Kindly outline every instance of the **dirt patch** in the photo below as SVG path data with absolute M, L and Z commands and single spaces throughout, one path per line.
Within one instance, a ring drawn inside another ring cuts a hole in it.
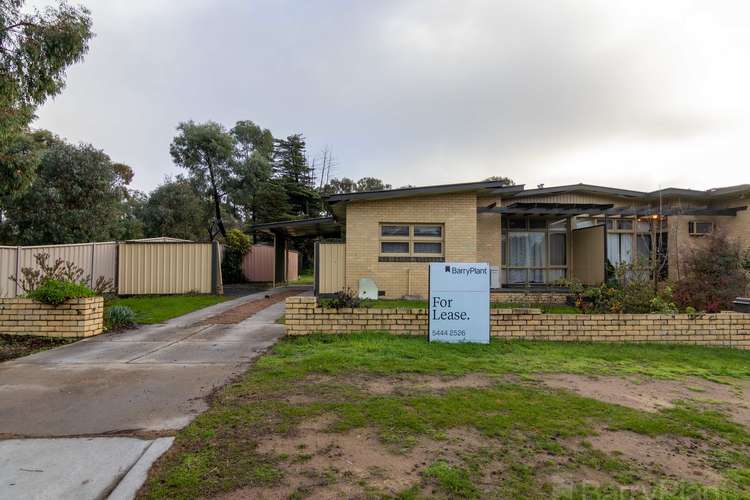
M 332 376 L 315 374 L 306 377 L 305 384 L 321 384 L 342 383 L 352 385 L 368 393 L 379 395 L 420 392 L 424 391 L 433 392 L 456 388 L 479 388 L 491 386 L 499 381 L 516 381 L 514 376 L 496 377 L 479 374 L 469 374 L 456 377 L 409 374 L 391 377 L 360 375 L 351 376 L 344 379 L 338 379 Z
M 676 480 L 683 480 L 688 478 L 703 484 L 716 485 L 722 482 L 722 477 L 710 467 L 706 460 L 709 449 L 704 445 L 692 439 L 663 436 L 653 438 L 628 431 L 611 431 L 603 430 L 598 435 L 587 439 L 593 447 L 607 453 L 618 455 L 637 462 L 651 471 L 657 472 Z
M 271 436 L 259 444 L 258 452 L 286 456 L 284 466 L 286 474 L 282 484 L 270 487 L 256 487 L 240 489 L 219 497 L 223 499 L 276 498 L 287 498 L 295 492 L 304 492 L 306 498 L 355 498 L 371 496 L 375 491 L 380 495 L 394 495 L 418 483 L 421 478 L 420 472 L 440 457 L 450 457 L 462 451 L 487 446 L 488 439 L 475 431 L 467 429 L 455 429 L 450 431 L 445 440 L 424 440 L 405 453 L 396 453 L 380 442 L 373 429 L 358 429 L 342 433 L 332 433 L 320 432 L 330 424 L 330 418 L 325 416 L 301 425 L 293 436 Z
M 456 388 L 476 388 L 487 387 L 496 383 L 497 379 L 479 374 L 469 374 L 457 377 L 447 377 L 420 375 L 394 378 L 378 378 L 355 381 L 353 383 L 357 385 L 361 385 L 365 391 L 375 394 L 390 394 L 395 392 L 410 391 L 438 391 Z
M 247 302 L 218 314 L 205 319 L 194 324 L 198 325 L 225 324 L 236 324 L 246 319 L 264 309 L 289 297 L 299 295 L 301 291 L 287 291 L 265 296 L 263 299 L 254 300 Z
M 674 407 L 674 401 L 690 399 L 719 405 L 734 421 L 750 428 L 750 403 L 746 396 L 750 387 L 750 381 L 742 380 L 733 385 L 721 384 L 694 377 L 682 380 L 657 380 L 640 377 L 632 379 L 610 376 L 600 376 L 596 377 L 568 374 L 550 374 L 541 376 L 538 379 L 548 386 L 570 390 L 587 397 L 640 410 L 652 412 Z
M 0 334 L 0 362 L 21 357 L 41 351 L 54 348 L 80 340 L 76 338 L 59 338 L 35 336 L 15 335 L 10 335 Z

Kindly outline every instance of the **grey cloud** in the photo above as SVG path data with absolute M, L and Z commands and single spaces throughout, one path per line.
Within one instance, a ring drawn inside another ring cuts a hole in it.
M 300 131 L 307 135 L 312 153 L 327 145 L 332 146 L 340 164 L 338 174 L 352 177 L 375 175 L 397 185 L 476 179 L 495 174 L 538 180 L 566 177 L 544 169 L 552 159 L 620 137 L 637 137 L 650 141 L 691 139 L 714 131 L 724 121 L 675 98 L 674 88 L 682 83 L 670 71 L 673 53 L 659 48 L 660 30 L 628 31 L 597 2 L 447 1 L 312 2 L 292 1 L 156 2 L 114 3 L 104 1 L 90 2 L 98 35 L 85 62 L 71 69 L 68 90 L 42 112 L 39 124 L 74 139 L 90 141 L 135 168 L 138 188 L 153 188 L 165 174 L 174 172 L 167 150 L 178 121 L 215 119 L 229 125 L 240 119 L 252 119 L 280 136 Z M 571 183 L 586 179 L 586 168 L 569 173 Z

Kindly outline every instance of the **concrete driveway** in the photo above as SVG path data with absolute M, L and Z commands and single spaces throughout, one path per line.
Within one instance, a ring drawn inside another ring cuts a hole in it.
M 287 291 L 279 289 L 247 296 L 197 311 L 162 324 L 143 327 L 128 332 L 105 334 L 52 350 L 0 364 L 0 438 L 45 438 L 85 436 L 67 455 L 73 456 L 85 445 L 82 457 L 88 457 L 89 477 L 82 478 L 78 488 L 72 486 L 70 498 L 99 498 L 110 491 L 139 461 L 153 444 L 153 436 L 171 436 L 208 407 L 204 399 L 212 391 L 246 370 L 250 362 L 283 336 L 283 326 L 274 323 L 284 312 L 283 300 L 235 324 L 212 324 L 216 317 L 250 301 L 261 299 L 267 294 Z M 45 458 L 43 450 L 62 440 L 9 440 L 0 443 L 0 497 L 61 498 L 61 490 L 53 488 L 58 494 L 47 497 L 42 491 L 18 490 L 23 485 L 43 485 L 44 472 L 26 472 L 45 470 L 29 462 L 29 457 Z M 128 452 L 112 452 L 103 441 L 92 440 L 91 436 L 136 435 L 132 443 L 118 443 Z M 90 459 L 90 446 L 99 446 L 105 456 L 118 455 L 123 459 L 114 464 Z M 17 457 L 27 457 L 23 465 L 8 457 L 9 449 Z M 89 492 L 92 484 L 107 485 L 93 492 Z M 110 467 L 97 473 L 97 462 Z M 25 446 L 38 450 L 25 453 L 18 451 Z M 49 478 L 55 477 L 52 468 L 47 467 Z M 110 481 L 95 481 L 109 475 Z M 164 448 L 164 440 L 157 448 Z

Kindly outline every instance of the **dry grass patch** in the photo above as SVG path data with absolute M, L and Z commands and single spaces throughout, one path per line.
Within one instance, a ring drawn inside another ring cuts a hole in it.
M 239 381 L 221 390 L 211 402 L 211 408 L 180 433 L 172 450 L 158 462 L 140 496 L 144 498 L 535 498 L 611 498 L 646 497 L 746 498 L 750 493 L 750 431 L 730 419 L 713 397 L 745 403 L 745 396 L 733 388 L 746 383 L 745 370 L 750 354 L 699 348 L 665 349 L 559 344 L 492 343 L 488 346 L 434 345 L 419 338 L 368 334 L 284 339 Z M 562 368 L 586 377 L 545 376 Z M 734 385 L 715 384 L 707 380 L 727 376 Z M 649 397 L 658 389 L 660 398 Z
M 723 384 L 696 377 L 690 377 L 680 380 L 661 380 L 638 376 L 628 378 L 613 376 L 591 376 L 572 374 L 545 374 L 537 378 L 550 387 L 567 389 L 587 397 L 644 411 L 654 412 L 664 409 L 674 408 L 677 402 L 691 400 L 708 407 L 712 406 L 726 413 L 734 421 L 743 425 L 750 430 L 750 401 L 747 397 L 750 386 L 750 380 L 728 380 Z

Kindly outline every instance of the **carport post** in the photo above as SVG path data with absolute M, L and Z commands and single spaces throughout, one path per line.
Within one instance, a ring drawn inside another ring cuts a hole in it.
M 287 242 L 286 235 L 280 231 L 274 231 L 274 286 L 280 283 L 287 283 Z

